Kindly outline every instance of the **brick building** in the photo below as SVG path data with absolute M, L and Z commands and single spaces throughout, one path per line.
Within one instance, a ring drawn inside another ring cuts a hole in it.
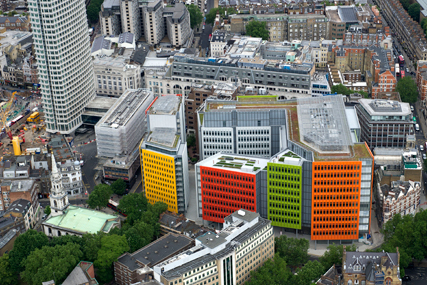
M 417 64 L 416 77 L 416 81 L 420 100 L 425 101 L 427 97 L 427 61 L 425 60 L 419 60 Z
M 29 17 L 23 16 L 24 17 L 17 16 L 13 16 L 15 17 L 0 17 L 0 27 L 4 27 L 8 30 L 30 31 L 30 21 Z

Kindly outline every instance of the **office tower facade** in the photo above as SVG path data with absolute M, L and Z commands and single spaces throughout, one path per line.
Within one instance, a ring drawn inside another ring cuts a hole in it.
M 358 117 L 360 122 L 361 130 L 361 141 L 365 141 L 371 149 L 378 147 L 405 148 L 406 144 L 407 135 L 414 134 L 414 127 L 412 119 L 412 114 L 409 103 L 395 101 L 376 99 L 359 99 L 359 103 L 356 107 Z
M 355 143 L 351 135 L 343 100 L 337 96 L 309 98 L 302 98 L 295 101 L 275 102 L 267 102 L 262 96 L 251 102 L 227 101 L 222 102 L 206 100 L 207 108 L 215 117 L 219 123 L 215 131 L 220 134 L 227 131 L 227 124 L 223 122 L 222 116 L 228 112 L 233 118 L 233 125 L 237 122 L 235 113 L 244 113 L 249 109 L 265 109 L 269 112 L 280 111 L 285 112 L 283 126 L 287 135 L 285 139 L 284 148 L 267 159 L 262 157 L 242 154 L 217 153 L 196 164 L 196 186 L 198 197 L 198 214 L 205 220 L 222 224 L 221 219 L 228 209 L 236 206 L 259 213 L 263 218 L 268 218 L 273 226 L 294 229 L 296 233 L 309 234 L 312 240 L 356 240 L 369 233 L 370 221 L 371 192 L 373 172 L 373 156 L 366 143 Z M 280 132 L 272 132 L 271 141 L 283 140 L 280 136 Z M 206 123 L 206 113 L 201 118 L 199 112 L 199 117 Z M 254 192 L 256 199 L 252 198 Z
M 142 182 L 148 202 L 153 204 L 158 201 L 162 201 L 168 205 L 168 210 L 177 213 L 184 213 L 188 204 L 188 161 L 185 125 L 184 100 L 182 96 L 169 95 L 159 97 L 147 108 L 147 120 L 148 132 L 142 140 L 140 146 L 140 153 L 142 176 Z
M 39 0 L 30 0 L 28 3 L 34 40 L 34 46 L 38 67 L 38 76 L 41 88 L 47 131 L 53 133 L 59 132 L 63 134 L 71 133 L 82 124 L 81 115 L 86 105 L 95 95 L 94 74 L 90 51 L 85 3 L 81 1 L 56 2 Z

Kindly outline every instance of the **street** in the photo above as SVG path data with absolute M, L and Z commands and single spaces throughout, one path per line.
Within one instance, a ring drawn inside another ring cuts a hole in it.
M 403 284 L 412 285 L 423 285 L 427 284 L 427 268 L 423 267 L 417 267 L 413 268 L 406 268 L 405 271 L 405 276 L 409 276 L 411 280 L 409 281 L 403 281 Z

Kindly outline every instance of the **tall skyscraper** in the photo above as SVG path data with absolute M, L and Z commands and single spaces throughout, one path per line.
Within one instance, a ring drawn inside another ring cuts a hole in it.
M 81 0 L 58 1 L 46 0 L 29 0 L 28 3 L 33 33 L 34 48 L 38 67 L 38 75 L 41 88 L 42 99 L 45 116 L 45 120 L 48 132 L 59 132 L 63 134 L 69 134 L 82 124 L 81 115 L 86 104 L 95 96 L 94 75 L 92 62 L 90 54 L 90 48 L 85 2 Z

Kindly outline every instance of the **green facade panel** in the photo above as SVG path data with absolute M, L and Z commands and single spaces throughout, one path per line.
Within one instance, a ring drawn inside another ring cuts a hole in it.
M 267 195 L 268 219 L 271 220 L 273 226 L 296 229 L 301 229 L 302 212 L 302 166 L 296 165 L 290 165 L 282 163 L 277 163 L 269 162 L 267 165 L 268 169 L 267 178 Z

